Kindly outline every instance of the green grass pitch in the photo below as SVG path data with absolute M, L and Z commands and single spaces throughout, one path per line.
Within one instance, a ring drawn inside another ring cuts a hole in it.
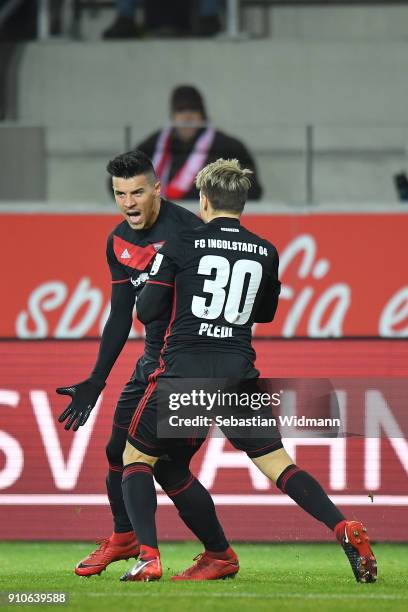
M 378 544 L 375 548 L 379 569 L 379 581 L 375 584 L 357 584 L 342 549 L 336 544 L 236 544 L 234 547 L 240 558 L 241 570 L 234 580 L 188 583 L 171 583 L 169 577 L 174 573 L 190 565 L 193 556 L 200 552 L 200 545 L 192 543 L 164 543 L 161 547 L 164 575 L 159 583 L 121 583 L 118 578 L 133 563 L 123 561 L 112 564 L 103 574 L 87 579 L 74 576 L 73 566 L 91 550 L 93 545 L 88 543 L 30 543 L 2 542 L 0 546 L 0 590 L 2 594 L 0 610 L 33 609 L 29 605 L 5 605 L 4 593 L 9 591 L 40 592 L 67 592 L 70 601 L 65 605 L 35 605 L 34 609 L 96 611 L 137 610 L 141 612 L 238 611 L 301 611 L 309 612 L 338 610 L 342 612 L 355 611 L 361 612 L 398 611 L 408 610 L 408 544 Z

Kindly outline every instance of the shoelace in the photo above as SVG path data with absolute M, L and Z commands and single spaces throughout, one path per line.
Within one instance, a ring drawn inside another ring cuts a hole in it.
M 196 569 L 200 569 L 203 564 L 205 568 L 205 564 L 201 562 L 207 557 L 205 552 L 200 553 L 192 559 L 196 562 L 191 568 L 182 572 L 184 575 L 188 575 L 193 571 Z
M 109 542 L 109 538 L 102 538 L 98 540 L 97 539 L 96 543 L 99 544 L 98 548 L 90 554 L 88 558 L 91 559 L 102 552 L 104 552 L 107 547 Z

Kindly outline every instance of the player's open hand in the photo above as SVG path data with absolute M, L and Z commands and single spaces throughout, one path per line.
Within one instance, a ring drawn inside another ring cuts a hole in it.
M 62 424 L 66 419 L 65 430 L 69 430 L 72 426 L 74 432 L 81 426 L 85 424 L 90 414 L 96 403 L 101 392 L 105 386 L 105 383 L 99 383 L 89 379 L 82 382 L 66 387 L 60 387 L 55 390 L 59 395 L 68 395 L 73 399 L 58 419 Z

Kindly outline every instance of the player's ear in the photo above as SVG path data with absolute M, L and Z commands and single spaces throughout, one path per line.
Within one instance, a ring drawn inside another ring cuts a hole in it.
M 204 203 L 204 195 L 200 189 L 199 198 L 199 205 L 200 215 L 203 221 L 206 221 L 206 209 Z
M 208 210 L 209 202 L 207 196 L 205 195 L 201 192 L 201 200 L 202 210 L 206 211 Z
M 156 181 L 155 185 L 154 186 L 155 195 L 160 196 L 161 190 L 161 185 L 160 181 Z

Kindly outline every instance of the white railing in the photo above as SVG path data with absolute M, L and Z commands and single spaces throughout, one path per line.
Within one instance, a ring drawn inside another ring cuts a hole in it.
M 304 204 L 320 207 L 320 202 L 356 201 L 363 202 L 390 202 L 396 192 L 393 185 L 394 175 L 408 169 L 408 124 L 400 125 L 284 125 L 272 123 L 253 134 L 248 126 L 242 125 L 239 136 L 248 144 L 257 164 L 265 190 L 264 195 L 266 201 L 273 199 L 275 209 L 278 202 L 292 202 L 292 208 L 299 208 Z M 140 131 L 131 125 L 88 129 L 84 137 L 84 128 L 73 126 L 68 135 L 66 129 L 55 127 L 37 127 L 42 136 L 37 138 L 32 146 L 38 146 L 35 161 L 46 182 L 43 192 L 46 193 L 52 167 L 56 162 L 70 165 L 79 162 L 85 175 L 96 161 L 102 170 L 109 159 L 122 152 L 132 149 L 142 138 Z M 7 148 L 9 160 L 14 156 L 12 143 L 26 141 L 29 135 L 8 137 L 4 130 L 31 131 L 33 126 L 4 123 L 0 127 L 0 147 Z M 84 198 L 86 208 L 95 195 L 88 193 Z M 281 177 L 275 169 L 276 164 L 285 168 Z M 380 180 L 390 188 L 377 190 Z M 278 192 L 273 184 L 278 179 L 282 188 Z M 0 168 L 0 179 L 6 180 L 4 168 Z M 3 191 L 3 198 L 12 196 Z M 72 199 L 73 195 L 67 192 L 67 199 Z M 403 210 L 408 209 L 408 203 L 404 203 Z M 31 190 L 27 197 L 33 197 Z M 269 178 L 272 171 L 274 179 Z M 19 155 L 17 146 L 15 155 Z M 0 201 L 0 208 L 5 203 Z
M 50 35 L 50 21 L 51 23 L 50 14 L 50 7 L 49 0 L 37 0 L 38 4 L 37 15 L 37 38 L 40 40 L 47 40 Z
M 322 202 L 316 205 L 286 203 L 269 199 L 264 201 L 247 203 L 243 213 L 253 215 L 293 215 L 336 214 L 378 214 L 403 213 L 408 214 L 408 207 L 407 203 L 383 202 L 379 203 L 365 202 L 353 202 L 349 201 L 332 203 Z M 25 201 L 0 201 L 0 215 L 5 214 L 72 214 L 119 215 L 118 209 L 115 204 L 107 199 L 106 202 L 93 202 L 89 201 L 81 202 Z M 179 204 L 194 213 L 198 213 L 199 201 L 180 201 Z

